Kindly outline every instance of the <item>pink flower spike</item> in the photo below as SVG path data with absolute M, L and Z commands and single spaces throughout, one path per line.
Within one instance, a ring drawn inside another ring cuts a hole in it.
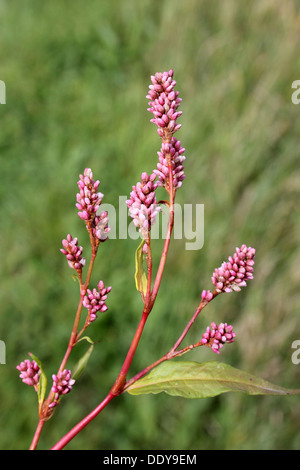
M 79 211 L 78 215 L 81 219 L 86 221 L 93 220 L 98 209 L 102 201 L 103 194 L 97 191 L 99 186 L 100 182 L 99 180 L 95 181 L 93 179 L 93 171 L 89 168 L 85 168 L 83 175 L 79 175 L 79 180 L 77 183 L 80 192 L 76 196 L 77 202 L 76 206 Z
M 97 319 L 97 312 L 104 312 L 108 310 L 106 303 L 107 296 L 111 290 L 111 286 L 105 288 L 103 281 L 102 280 L 98 283 L 97 290 L 95 287 L 93 290 L 87 289 L 87 294 L 84 298 L 83 302 L 83 306 L 88 309 L 88 313 L 87 324 L 91 323 Z
M 212 282 L 214 285 L 217 293 L 225 292 L 240 291 L 242 287 L 246 286 L 248 280 L 253 279 L 253 269 L 255 254 L 255 249 L 244 244 L 239 249 L 237 246 L 235 254 L 229 257 L 227 262 L 223 262 L 221 266 L 214 271 L 212 278 Z
M 75 382 L 75 380 L 71 378 L 71 371 L 66 369 L 56 374 L 58 375 L 52 374 L 53 383 L 51 391 L 55 393 L 53 402 L 51 403 L 49 407 L 51 408 L 55 407 L 58 403 L 61 395 L 65 395 L 70 392 Z
M 173 78 L 174 71 L 172 69 L 167 72 L 157 73 L 150 78 L 152 83 L 149 87 L 149 91 L 146 98 L 150 100 L 148 111 L 154 115 L 154 119 L 150 119 L 158 128 L 158 132 L 161 137 L 165 131 L 167 135 L 174 134 L 180 127 L 180 125 L 176 125 L 176 119 L 180 116 L 180 112 L 176 112 L 181 100 L 178 96 L 179 92 L 174 90 L 176 82 Z

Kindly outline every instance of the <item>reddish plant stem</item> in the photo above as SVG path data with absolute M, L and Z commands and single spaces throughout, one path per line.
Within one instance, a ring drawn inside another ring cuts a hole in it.
M 207 301 L 205 301 L 201 300 L 194 314 L 188 323 L 180 336 L 174 345 L 171 349 L 172 352 L 176 351 L 183 340 L 199 314 L 202 310 L 207 304 Z M 213 298 L 217 295 L 216 291 L 214 291 L 213 294 Z
M 116 396 L 121 394 L 126 383 L 126 378 L 134 356 L 148 316 L 152 309 L 157 296 L 163 273 L 170 243 L 174 222 L 174 206 L 175 192 L 173 184 L 173 177 L 171 159 L 170 154 L 168 159 L 169 177 L 169 217 L 167 233 L 160 261 L 152 292 L 151 291 L 152 264 L 151 249 L 148 252 L 147 263 L 148 274 L 147 279 L 147 293 L 144 302 L 144 307 L 141 319 L 120 372 L 111 390 L 105 399 L 88 415 L 81 421 L 59 441 L 55 445 L 51 450 L 60 450 L 69 442 L 106 407 L 109 402 Z M 148 249 L 150 248 L 150 237 L 146 241 Z
M 150 301 L 151 295 L 151 291 L 152 271 L 152 255 L 151 248 L 150 235 L 149 233 L 146 241 L 147 245 L 147 290 L 146 294 L 145 305 L 148 306 Z
M 153 369 L 163 362 L 174 358 L 177 357 L 181 356 L 186 353 L 197 347 L 203 346 L 203 345 L 200 340 L 199 342 L 190 345 L 178 351 L 173 351 L 171 350 L 159 359 L 134 376 L 134 377 L 126 382 L 123 388 L 122 393 L 126 391 L 129 386 L 140 379 Z
M 133 339 L 122 367 L 115 383 L 110 392 L 115 396 L 119 395 L 123 388 L 126 381 L 127 374 L 131 364 L 138 345 L 140 339 L 147 319 L 150 312 L 149 313 L 145 307 L 139 324 Z
M 92 253 L 86 280 L 84 284 L 82 282 L 81 274 L 79 275 L 80 287 L 80 298 L 77 309 L 73 326 L 67 349 L 59 368 L 58 373 L 64 370 L 72 350 L 75 345 L 78 338 L 77 335 L 78 328 L 82 310 L 83 302 L 84 297 L 89 284 L 97 252 L 94 246 L 92 244 Z M 35 450 L 37 446 L 44 423 L 47 418 L 49 414 L 49 406 L 54 396 L 54 392 L 50 391 L 50 392 L 42 407 L 42 415 L 39 420 L 32 442 L 30 446 L 29 450 Z
M 40 436 L 43 426 L 45 421 L 42 419 L 40 419 L 37 426 L 32 442 L 30 446 L 29 450 L 35 450 L 37 446 Z
M 102 411 L 115 396 L 110 392 L 104 400 L 89 414 L 84 418 L 75 426 L 52 447 L 51 450 L 61 450 L 86 426 Z
M 171 238 L 172 233 L 174 224 L 174 207 L 175 193 L 173 183 L 173 179 L 172 166 L 171 161 L 168 162 L 169 176 L 169 218 L 166 237 L 162 253 L 153 288 L 151 298 L 152 307 L 156 299 L 161 282 L 164 270 Z
M 131 379 L 125 383 L 122 393 L 131 385 L 136 381 L 141 378 L 158 365 L 163 362 L 182 355 L 191 350 L 202 345 L 201 341 L 191 345 L 187 346 L 179 351 L 177 350 L 179 346 L 182 342 L 191 327 L 201 311 L 208 303 L 202 300 L 201 301 L 196 310 L 194 314 L 184 329 L 182 333 L 172 348 L 163 356 L 152 364 L 148 366 L 143 370 L 136 375 Z M 218 294 L 214 292 L 214 297 Z
M 67 350 L 59 368 L 59 372 L 63 371 L 69 358 L 70 354 L 72 350 L 75 345 L 78 338 L 77 334 L 82 310 L 83 302 L 90 280 L 97 252 L 93 249 L 87 275 L 86 280 L 84 284 L 80 283 L 80 298 L 76 314 L 75 319 L 70 338 Z
M 74 437 L 96 417 L 109 403 L 113 398 L 117 396 L 114 393 L 110 392 L 104 400 L 88 415 L 81 421 L 69 432 L 53 446 L 51 450 L 60 450 L 66 446 Z M 186 347 L 179 351 L 171 352 L 171 351 L 151 365 L 149 366 L 127 382 L 122 388 L 121 394 L 133 383 L 145 375 L 151 370 L 161 363 L 165 361 L 184 354 L 189 351 L 197 347 L 202 346 L 201 341 L 192 345 Z
M 121 393 L 126 381 L 127 374 L 135 353 L 147 319 L 153 307 L 161 281 L 165 265 L 170 243 L 171 235 L 174 223 L 174 204 L 175 194 L 173 184 L 172 164 L 169 157 L 169 162 L 168 166 L 169 170 L 169 217 L 167 234 L 164 245 L 159 266 L 153 288 L 152 293 L 150 297 L 151 287 L 152 265 L 150 242 L 150 237 L 149 235 L 146 241 L 149 255 L 147 258 L 148 271 L 147 282 L 147 293 L 145 301 L 144 308 L 141 320 L 119 375 L 111 391 L 111 393 L 118 395 Z
M 104 409 L 113 398 L 119 395 L 122 391 L 126 381 L 126 377 L 132 361 L 140 339 L 147 319 L 150 311 L 148 313 L 145 307 L 139 324 L 130 347 L 120 372 L 114 385 L 109 393 L 105 399 L 88 415 L 75 426 L 61 439 L 53 446 L 51 450 L 60 450 L 63 448 L 85 427 Z

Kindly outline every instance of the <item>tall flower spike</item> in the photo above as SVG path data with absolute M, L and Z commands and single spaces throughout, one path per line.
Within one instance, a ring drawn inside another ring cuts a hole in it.
M 146 238 L 154 223 L 157 215 L 160 210 L 160 207 L 157 203 L 155 192 L 158 185 L 159 184 L 154 182 L 156 177 L 155 173 L 148 175 L 145 171 L 141 176 L 141 181 L 132 187 L 132 191 L 130 194 L 130 199 L 126 201 L 131 216 L 135 225 L 139 230 L 144 238 Z
M 78 239 L 76 238 L 72 239 L 74 238 L 69 234 L 68 234 L 66 239 L 65 239 L 61 242 L 64 248 L 59 250 L 66 256 L 69 266 L 77 271 L 77 272 L 81 272 L 82 268 L 85 264 L 85 260 L 82 256 L 83 247 L 79 246 L 78 245 Z
M 185 159 L 185 155 L 181 155 L 185 152 L 185 149 L 181 147 L 181 142 L 174 137 L 173 136 L 170 143 L 162 143 L 161 150 L 158 154 L 159 160 L 157 164 L 157 168 L 153 171 L 158 177 L 158 186 L 164 186 L 168 191 L 169 187 L 169 172 L 168 168 L 167 155 L 171 157 L 172 170 L 173 178 L 173 185 L 176 191 L 180 186 L 181 188 L 182 183 L 185 178 L 184 169 L 183 163 Z
M 150 99 L 148 111 L 154 114 L 154 118 L 150 120 L 158 127 L 157 131 L 160 136 L 166 138 L 166 141 L 170 142 L 171 136 L 182 126 L 176 122 L 178 117 L 183 113 L 177 109 L 182 99 L 178 97 L 179 92 L 174 90 L 176 82 L 173 78 L 174 70 L 169 70 L 168 72 L 158 73 L 151 77 L 152 85 L 149 86 L 148 94 L 146 98 Z
M 88 315 L 87 324 L 89 324 L 96 320 L 98 311 L 103 312 L 109 310 L 106 304 L 107 294 L 111 291 L 111 287 L 105 288 L 103 281 L 101 280 L 98 285 L 96 290 L 96 288 L 92 289 L 94 290 L 87 289 L 87 294 L 84 298 L 83 303 L 84 307 L 88 309 Z
M 41 372 L 40 368 L 36 362 L 35 360 L 31 361 L 27 359 L 25 361 L 20 363 L 16 368 L 21 372 L 19 376 L 26 385 L 33 386 L 37 390 L 39 383 L 39 379 Z
M 212 277 L 212 281 L 215 287 L 217 293 L 225 292 L 240 291 L 242 287 L 247 285 L 247 281 L 253 278 L 253 269 L 255 254 L 255 249 L 244 244 L 239 249 L 237 246 L 235 254 L 229 257 L 227 262 L 223 262 L 221 266 L 215 270 Z
M 218 354 L 220 353 L 220 349 L 222 349 L 225 343 L 232 343 L 236 335 L 233 331 L 232 325 L 227 325 L 227 323 L 222 323 L 216 326 L 216 323 L 212 322 L 211 327 L 207 327 L 206 332 L 202 336 L 201 343 L 206 346 L 211 347 L 212 351 Z

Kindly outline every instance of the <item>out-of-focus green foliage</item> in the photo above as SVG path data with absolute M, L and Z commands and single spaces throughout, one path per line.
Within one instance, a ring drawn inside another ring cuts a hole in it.
M 257 248 L 255 277 L 242 292 L 219 296 L 196 322 L 186 341 L 196 342 L 211 320 L 233 322 L 238 341 L 223 349 L 221 360 L 284 387 L 299 388 L 300 367 L 291 362 L 291 343 L 300 337 L 300 222 L 299 211 L 300 189 L 300 107 L 291 103 L 291 83 L 300 77 L 299 35 L 300 31 L 299 3 L 291 1 L 187 0 L 183 2 L 143 0 L 81 1 L 54 0 L 50 2 L 9 0 L 0 2 L 0 79 L 6 83 L 6 105 L 0 105 L 1 233 L 0 339 L 6 343 L 6 365 L 0 365 L 0 448 L 5 449 L 28 449 L 37 423 L 37 397 L 33 390 L 21 383 L 15 366 L 31 351 L 42 360 L 50 384 L 66 349 L 78 300 L 78 286 L 59 249 L 67 233 L 77 236 L 88 258 L 89 249 L 86 229 L 76 215 L 75 200 L 78 176 L 88 166 L 100 180 L 104 201 L 118 207 L 120 195 L 127 196 L 143 170 L 149 172 L 156 166 L 160 140 L 145 108 L 150 75 L 173 67 L 182 102 L 182 128 L 177 135 L 186 149 L 186 178 L 176 200 L 182 204 L 205 204 L 205 241 L 202 250 L 185 250 L 185 240 L 173 240 L 162 285 L 131 368 L 132 375 L 160 357 L 172 346 L 198 304 L 202 289 L 211 289 L 211 272 L 243 242 Z M 251 397 L 232 393 L 205 400 L 186 400 L 161 394 L 157 396 L 122 396 L 112 402 L 106 410 L 66 447 L 75 449 L 299 449 L 300 397 Z M 106 241 L 101 247 L 92 278 L 92 285 L 101 279 L 113 288 L 109 298 L 109 310 L 90 327 L 88 334 L 97 343 L 85 371 L 44 428 L 38 448 L 47 449 L 104 399 L 119 371 L 141 315 L 142 303 L 134 283 L 134 255 L 139 242 L 128 239 Z M 201 348 L 184 357 L 188 360 L 203 361 L 217 359 L 210 350 Z M 68 364 L 73 366 L 88 345 L 83 341 L 77 347 Z M 156 263 L 162 246 L 160 240 L 153 247 Z

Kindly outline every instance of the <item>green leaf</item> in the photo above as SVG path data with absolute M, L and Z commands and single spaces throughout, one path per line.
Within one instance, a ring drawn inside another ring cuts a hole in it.
M 144 254 L 142 250 L 145 243 L 144 239 L 143 239 L 136 251 L 135 260 L 135 281 L 137 290 L 143 295 L 146 295 L 147 289 L 147 278 L 143 265 Z
M 78 275 L 74 273 L 73 272 L 72 277 L 73 281 L 75 282 L 79 282 L 80 284 L 80 280 Z
M 178 362 L 169 360 L 161 364 L 154 369 L 146 376 L 134 383 L 125 390 L 129 393 L 135 395 L 152 393 L 155 394 L 163 392 L 173 396 L 179 396 L 187 398 L 203 398 L 216 396 L 225 392 L 235 391 L 241 392 L 251 395 L 290 395 L 299 394 L 300 390 L 287 389 L 276 385 L 225 364 L 213 361 L 211 362 L 202 363 L 183 361 Z
M 96 343 L 89 337 L 87 336 L 83 336 L 85 337 L 81 337 L 76 343 L 76 344 L 83 340 L 85 340 L 91 344 L 92 344 L 92 345 Z
M 72 372 L 72 379 L 77 380 L 85 368 L 91 355 L 94 345 L 92 344 L 88 349 L 84 355 L 82 356 L 74 367 L 73 371 Z
M 42 363 L 38 357 L 31 353 L 29 353 L 32 358 L 38 365 L 41 371 L 39 382 L 38 397 L 39 407 L 41 407 L 41 406 L 44 401 L 47 385 L 47 377 L 44 371 Z

